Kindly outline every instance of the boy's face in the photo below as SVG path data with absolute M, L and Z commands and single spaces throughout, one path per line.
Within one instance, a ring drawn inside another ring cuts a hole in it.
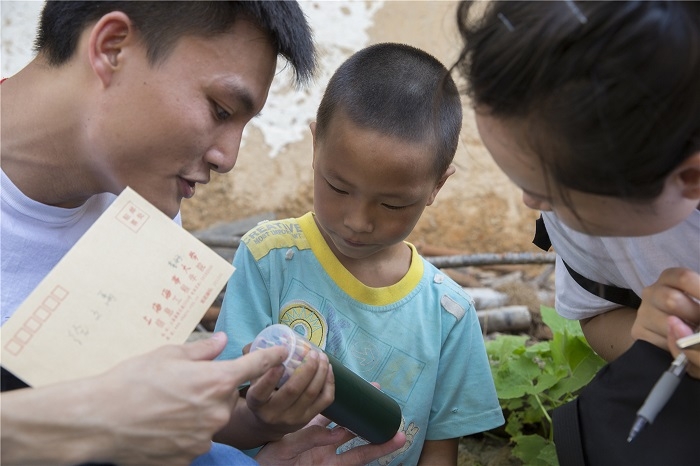
M 337 112 L 333 117 L 321 141 L 316 140 L 314 124 L 311 129 L 314 136 L 314 209 L 319 227 L 329 245 L 341 262 L 370 257 L 379 258 L 378 254 L 391 254 L 392 247 L 404 247 L 401 243 L 413 229 L 425 207 L 433 202 L 437 193 L 447 177 L 455 168 L 450 168 L 449 174 L 438 180 L 434 174 L 435 155 L 427 146 L 405 141 L 357 126 L 344 117 L 343 112 Z
M 171 218 L 179 212 L 181 200 L 195 195 L 195 183 L 209 183 L 211 170 L 224 173 L 232 169 L 236 161 L 244 125 L 263 108 L 275 71 L 276 53 L 267 34 L 248 21 L 238 20 L 228 33 L 206 38 L 187 36 L 180 39 L 164 62 L 154 65 L 148 64 L 143 46 L 125 48 L 120 58 L 122 67 L 104 90 L 87 132 L 99 178 L 107 190 L 118 193 L 128 184 Z

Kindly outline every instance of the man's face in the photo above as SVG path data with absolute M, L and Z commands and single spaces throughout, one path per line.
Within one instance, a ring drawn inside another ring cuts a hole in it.
M 229 32 L 209 38 L 188 36 L 181 38 L 162 63 L 151 65 L 147 62 L 144 47 L 132 47 L 124 50 L 123 69 L 116 72 L 110 85 L 104 89 L 96 122 L 89 122 L 88 139 L 94 155 L 93 164 L 104 189 L 117 193 L 128 185 L 172 218 L 179 212 L 181 200 L 195 195 L 195 183 L 209 183 L 211 170 L 224 174 L 232 169 L 236 161 L 244 127 L 251 118 L 260 112 L 266 100 L 275 71 L 276 52 L 267 34 L 248 21 L 238 20 Z

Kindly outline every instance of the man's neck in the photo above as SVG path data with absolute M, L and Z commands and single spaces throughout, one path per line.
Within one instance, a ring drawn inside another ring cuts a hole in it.
M 38 57 L 18 73 L 2 83 L 1 157 L 3 171 L 24 194 L 41 203 L 66 207 L 75 207 L 85 202 L 93 193 L 89 185 L 89 173 L 82 160 L 89 160 L 82 155 L 81 97 L 76 79 L 68 79 L 60 74 L 74 73 L 70 66 L 51 67 Z

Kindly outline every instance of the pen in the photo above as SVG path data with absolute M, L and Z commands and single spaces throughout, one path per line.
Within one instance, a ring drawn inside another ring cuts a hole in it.
M 681 380 L 685 371 L 688 361 L 684 353 L 680 353 L 674 360 L 671 365 L 663 374 L 654 386 L 642 406 L 637 413 L 637 416 L 627 439 L 628 443 L 632 441 L 646 425 L 652 423 L 658 414 L 667 402 L 677 387 Z

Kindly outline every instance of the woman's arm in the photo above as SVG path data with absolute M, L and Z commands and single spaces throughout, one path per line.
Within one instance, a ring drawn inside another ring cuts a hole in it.
M 619 308 L 588 318 L 580 320 L 581 328 L 588 343 L 599 356 L 609 362 L 615 359 L 626 351 L 631 347 L 635 340 L 632 336 L 631 329 L 635 321 L 637 314 L 636 310 L 624 307 Z

